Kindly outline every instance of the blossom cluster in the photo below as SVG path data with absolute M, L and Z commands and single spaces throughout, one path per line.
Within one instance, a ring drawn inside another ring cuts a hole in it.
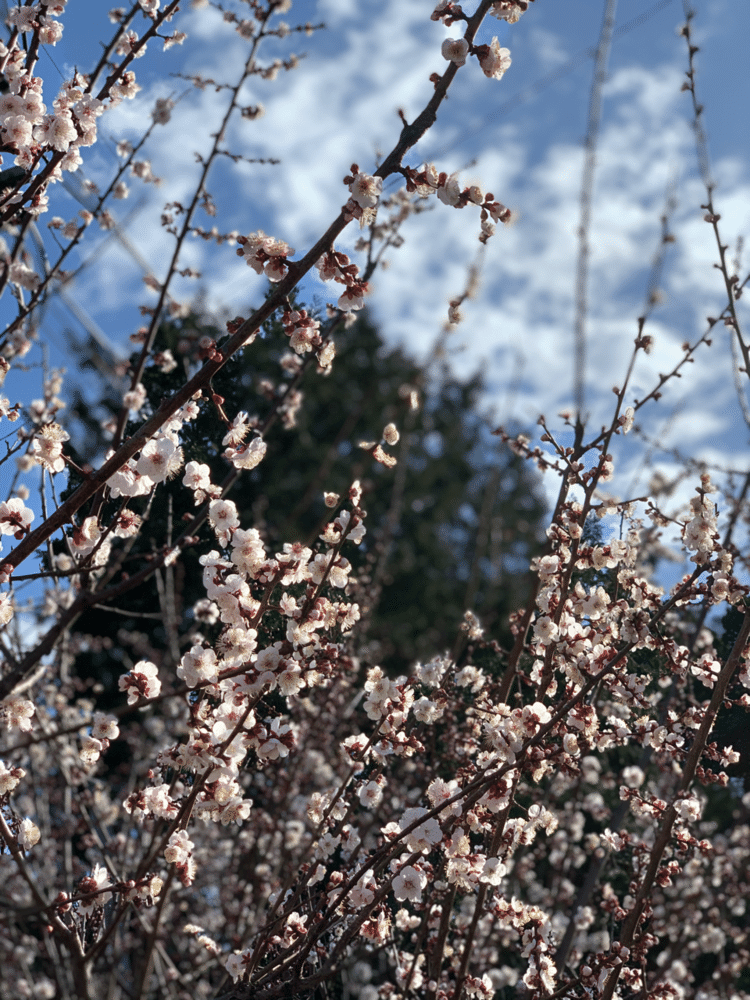
M 382 177 L 361 172 L 357 164 L 352 164 L 351 173 L 344 178 L 344 182 L 349 188 L 351 196 L 344 207 L 344 214 L 347 219 L 358 219 L 362 228 L 373 222 L 376 216 L 376 210 L 382 191 L 383 182 Z
M 62 180 L 63 172 L 75 172 L 82 163 L 81 149 L 92 146 L 97 140 L 97 119 L 107 110 L 136 95 L 140 89 L 133 71 L 125 68 L 134 55 L 143 55 L 146 43 L 133 31 L 122 34 L 116 53 L 124 58 L 122 71 L 113 75 L 97 97 L 92 93 L 94 81 L 79 72 L 61 86 L 49 111 L 43 99 L 43 79 L 33 73 L 39 45 L 54 45 L 62 38 L 63 26 L 57 18 L 65 12 L 65 1 L 40 1 L 11 9 L 7 20 L 13 31 L 8 47 L 0 42 L 0 54 L 7 91 L 0 100 L 0 127 L 5 145 L 15 153 L 14 164 L 26 174 L 2 200 L 5 218 L 23 206 L 36 217 L 48 208 L 47 186 L 51 183 Z M 16 285 L 33 291 L 39 283 L 39 277 L 19 259 L 12 263 L 9 278 Z M 150 10 L 142 9 L 157 25 L 170 18 L 174 4 L 157 14 L 158 3 Z M 19 189 L 40 163 L 46 165 L 37 182 L 24 194 Z M 31 34 L 35 43 L 25 50 L 22 39 Z M 184 41 L 185 35 L 180 33 L 170 39 L 171 43 Z
M 457 174 L 449 175 L 445 172 L 439 172 L 433 164 L 428 164 L 419 171 L 413 168 L 404 168 L 403 172 L 406 179 L 408 191 L 413 191 L 421 198 L 427 198 L 434 194 L 444 204 L 459 209 L 471 204 L 476 205 L 480 208 L 481 231 L 479 236 L 480 242 L 485 243 L 495 232 L 494 222 L 511 223 L 511 211 L 494 197 L 493 193 L 484 193 L 478 185 L 470 185 L 462 189 Z
M 162 483 L 176 475 L 182 467 L 184 462 L 183 453 L 179 443 L 179 432 L 184 423 L 196 419 L 199 409 L 197 400 L 191 400 L 180 409 L 171 420 L 164 424 L 159 434 L 145 443 L 137 459 L 131 459 L 110 477 L 107 485 L 111 498 L 126 497 L 136 497 L 149 493 L 157 484 Z M 140 409 L 145 401 L 145 394 L 139 394 L 137 398 L 125 402 L 131 402 Z M 136 392 L 130 394 L 135 397 Z
M 312 316 L 304 309 L 285 311 L 282 315 L 282 323 L 285 335 L 289 337 L 290 346 L 296 354 L 303 355 L 308 352 L 314 352 L 320 370 L 324 371 L 330 368 L 335 356 L 335 346 L 332 340 L 326 339 L 321 335 L 321 322 Z M 345 299 L 343 295 L 338 308 L 347 309 L 353 308 L 351 297 Z M 326 265 L 320 265 L 320 271 L 324 270 Z
M 500 46 L 496 36 L 489 45 L 476 46 L 471 48 L 465 38 L 447 39 L 443 42 L 441 52 L 444 58 L 458 66 L 463 66 L 470 52 L 475 53 L 486 77 L 500 80 L 512 63 L 509 50 Z
M 0 539 L 13 545 L 0 567 L 2 585 L 11 583 L 17 553 L 41 537 L 43 593 L 36 609 L 9 586 L 0 596 L 3 665 L 0 674 L 0 860 L 6 909 L 0 967 L 19 996 L 104 995 L 123 970 L 138 972 L 133 995 L 216 996 L 230 976 L 238 996 L 308 996 L 324 986 L 360 999 L 495 997 L 502 990 L 572 1000 L 637 994 L 664 1000 L 713 1000 L 742 995 L 750 854 L 749 800 L 730 778 L 742 755 L 717 730 L 717 717 L 750 708 L 750 628 L 746 557 L 720 524 L 716 485 L 707 471 L 684 507 L 664 512 L 654 498 L 618 499 L 601 490 L 615 479 L 617 448 L 643 406 L 620 387 L 610 425 L 589 440 L 578 426 L 574 446 L 560 444 L 543 420 L 539 444 L 500 433 L 517 458 L 560 478 L 544 548 L 533 560 L 528 601 L 510 616 L 510 639 L 489 638 L 496 627 L 468 608 L 454 645 L 400 673 L 389 668 L 369 634 L 412 461 L 409 422 L 429 381 L 426 374 L 401 386 L 398 407 L 384 405 L 380 439 L 360 442 L 347 489 L 329 489 L 324 461 L 315 485 L 316 527 L 301 539 L 275 534 L 265 517 L 263 476 L 274 476 L 272 422 L 292 432 L 309 361 L 328 374 L 334 361 L 333 329 L 365 306 L 376 242 L 395 247 L 401 222 L 432 194 L 450 208 L 479 207 L 482 243 L 512 214 L 496 197 L 433 166 L 400 166 L 367 173 L 352 163 L 343 210 L 309 257 L 320 279 L 344 287 L 326 324 L 291 295 L 303 267 L 288 244 L 259 230 L 244 236 L 203 232 L 205 238 L 239 243 L 238 255 L 272 286 L 261 309 L 226 323 L 227 341 L 168 328 L 186 313 L 168 292 L 173 275 L 145 278 L 161 302 L 137 331 L 119 418 L 102 420 L 106 468 L 78 467 L 63 423 L 62 372 L 45 369 L 43 396 L 24 407 L 0 399 L 0 416 L 24 421 L 4 459 L 41 478 L 42 518 L 24 485 L 0 503 Z M 33 64 L 38 46 L 59 40 L 65 0 L 39 0 L 10 11 L 10 39 L 0 50 L 8 91 L 0 99 L 4 145 L 24 174 L 0 203 L 6 221 L 31 220 L 47 208 L 48 186 L 81 163 L 81 149 L 96 142 L 98 116 L 139 89 L 130 65 L 177 7 L 152 0 L 109 14 L 115 27 L 104 88 L 78 72 L 62 86 L 48 114 Z M 211 380 L 275 316 L 282 377 L 253 382 L 260 406 L 231 412 Z M 35 310 L 48 282 L 30 266 L 21 233 L 2 271 L 20 308 L 1 345 L 0 376 L 32 349 Z M 276 20 L 291 0 L 254 0 L 239 13 L 220 7 L 239 44 L 287 37 L 293 29 Z M 500 79 L 511 64 L 507 48 L 447 38 L 442 55 L 456 67 L 475 55 L 486 77 Z M 651 571 L 670 525 L 692 570 L 666 590 Z M 386 530 L 373 538 L 363 504 L 388 478 L 401 445 Z M 369 263 L 361 270 L 333 241 L 351 221 L 359 221 Z M 176 241 L 199 231 L 184 205 L 171 204 L 162 219 Z M 228 116 L 251 73 L 270 82 L 283 63 L 259 64 L 252 55 L 228 100 Z M 80 240 L 102 206 L 67 223 L 55 215 L 50 236 Z M 498 0 L 486 6 L 489 16 L 514 24 L 532 0 Z M 447 27 L 470 20 L 457 2 L 440 0 L 431 17 Z M 124 140 L 117 148 L 135 176 L 153 183 L 150 165 Z M 150 124 L 168 124 L 175 101 L 159 97 Z M 188 379 L 173 396 L 161 397 L 157 374 L 178 384 L 182 362 Z M 383 181 L 389 172 L 404 179 L 406 190 L 384 200 Z M 81 484 L 61 498 L 55 488 L 65 469 Z M 210 214 L 214 206 L 202 177 L 194 199 Z M 639 327 L 633 357 L 652 343 Z M 148 22 L 144 38 L 132 26 L 136 13 Z M 251 122 L 260 112 L 253 104 L 239 113 Z M 110 195 L 128 194 L 118 178 Z
M 317 261 L 316 265 L 320 279 L 325 282 L 332 281 L 345 285 L 345 289 L 339 297 L 336 304 L 338 309 L 348 313 L 362 309 L 364 305 L 364 298 L 369 292 L 368 282 L 360 279 L 358 266 L 350 261 L 348 255 L 332 248 Z
M 271 282 L 279 282 L 286 276 L 288 269 L 287 258 L 296 252 L 283 241 L 267 235 L 260 230 L 247 236 L 238 236 L 237 241 L 240 245 L 236 252 L 238 256 L 243 257 L 248 265 L 258 274 L 264 274 Z

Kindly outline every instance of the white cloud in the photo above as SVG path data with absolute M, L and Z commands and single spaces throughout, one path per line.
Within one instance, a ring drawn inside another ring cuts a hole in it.
M 434 154 L 439 169 L 462 169 L 461 181 L 476 181 L 515 211 L 516 223 L 498 231 L 487 247 L 478 295 L 461 307 L 466 320 L 447 342 L 463 372 L 481 364 L 504 419 L 530 426 L 542 411 L 558 426 L 557 411 L 572 404 L 574 299 L 582 149 L 575 141 L 585 125 L 590 73 L 583 70 L 515 110 L 511 119 L 491 117 L 516 91 L 534 83 L 520 57 L 501 82 L 485 80 L 473 58 L 461 69 L 433 132 L 406 158 L 409 164 Z M 279 157 L 280 166 L 221 162 L 207 184 L 220 209 L 216 223 L 221 231 L 262 229 L 291 243 L 300 257 L 334 219 L 348 194 L 341 180 L 353 161 L 369 172 L 399 137 L 398 108 L 411 120 L 433 93 L 429 75 L 444 68 L 439 46 L 448 32 L 428 18 L 433 3 L 324 0 L 296 4 L 285 20 L 327 21 L 328 32 L 273 43 L 275 53 L 308 50 L 308 58 L 272 82 L 251 78 L 241 101 L 266 105 L 266 117 L 231 125 L 226 146 L 246 157 Z M 660 218 L 671 186 L 678 203 L 671 224 L 676 242 L 669 247 L 659 287 L 663 297 L 646 329 L 657 337 L 653 355 L 639 358 L 626 402 L 643 397 L 681 358 L 681 344 L 702 334 L 707 314 L 718 315 L 724 300 L 712 234 L 698 206 L 706 199 L 697 176 L 688 96 L 680 91 L 685 67 L 679 62 L 651 61 L 647 45 L 640 61 L 617 61 L 604 91 L 604 115 L 597 155 L 589 288 L 587 406 L 593 428 L 608 421 L 615 400 L 611 388 L 624 380 L 660 234 Z M 477 252 L 478 212 L 469 207 L 458 212 L 434 201 L 431 210 L 407 221 L 404 246 L 387 254 L 392 267 L 375 275 L 371 302 L 386 334 L 425 356 L 446 320 L 448 300 L 464 289 L 467 265 Z M 733 394 L 727 332 L 722 325 L 708 348 L 638 417 L 669 446 L 680 445 L 727 466 L 744 431 Z M 128 231 L 160 278 L 164 273 L 174 242 L 158 221 L 164 202 L 188 202 L 200 169 L 194 152 L 205 152 L 227 96 L 209 86 L 180 100 L 167 127 L 156 129 L 147 151 L 164 183 L 158 190 L 132 181 L 134 197 L 148 200 Z M 264 283 L 228 248 L 189 239 L 184 262 L 202 269 L 211 304 L 243 312 L 263 294 Z M 140 322 L 132 304 L 153 299 L 142 291 L 139 270 L 123 250 L 112 244 L 101 273 L 87 272 L 81 283 L 87 303 L 118 318 L 117 328 L 128 332 Z M 246 47 L 211 10 L 190 13 L 188 29 L 198 46 L 186 50 L 186 69 L 219 82 L 231 81 Z M 503 31 L 503 44 L 531 55 L 540 74 L 560 65 L 583 45 L 572 24 L 567 35 L 553 32 L 534 8 L 517 26 Z M 714 164 L 723 239 L 733 246 L 750 221 L 750 176 L 739 152 Z M 137 102 L 125 102 L 105 126 L 137 137 L 155 97 L 182 91 L 183 83 L 147 73 Z M 634 445 L 619 438 L 624 476 L 632 474 Z M 350 225 L 339 244 L 351 254 L 360 231 Z M 102 183 L 113 165 L 102 155 L 91 168 Z M 559 92 L 577 102 L 550 116 Z M 333 292 L 312 279 L 305 284 L 324 300 Z M 200 212 L 196 221 L 209 228 L 214 221 Z M 502 28 L 492 21 L 487 36 Z

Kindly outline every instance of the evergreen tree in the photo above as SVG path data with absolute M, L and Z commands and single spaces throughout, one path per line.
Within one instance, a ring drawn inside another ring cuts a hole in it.
M 337 338 L 337 356 L 328 375 L 308 370 L 299 386 L 302 395 L 293 426 L 288 418 L 277 421 L 265 435 L 269 454 L 255 470 L 244 472 L 230 495 L 240 510 L 242 527 L 257 526 L 272 552 L 293 541 L 313 542 L 332 513 L 324 505 L 323 491 L 344 494 L 356 477 L 362 482 L 367 534 L 359 550 L 357 596 L 367 616 L 367 627 L 356 631 L 367 663 L 380 663 L 392 671 L 405 671 L 411 662 L 452 649 L 465 610 L 474 610 L 494 637 L 507 640 L 507 614 L 521 604 L 525 590 L 522 570 L 540 546 L 543 504 L 527 466 L 491 436 L 481 406 L 483 386 L 480 374 L 462 381 L 441 361 L 428 375 L 403 349 L 387 345 L 367 314 Z M 243 409 L 263 421 L 275 397 L 287 387 L 294 375 L 279 363 L 290 350 L 278 323 L 272 323 L 241 356 L 231 359 L 212 384 L 229 419 Z M 136 615 L 153 614 L 160 602 L 156 577 L 126 599 L 118 610 L 132 610 L 134 618 L 99 611 L 83 616 L 77 627 L 86 634 L 105 635 L 116 629 L 122 636 L 170 645 L 165 624 L 144 631 Z M 72 442 L 83 465 L 106 446 L 97 430 L 103 417 L 116 415 L 122 391 L 113 375 L 92 407 L 81 392 L 72 407 L 76 420 Z M 193 514 L 192 495 L 176 477 L 149 505 L 140 497 L 135 504 L 148 512 L 148 524 L 132 554 L 164 537 L 170 521 L 172 537 L 179 532 L 182 517 Z M 192 315 L 163 326 L 158 343 L 188 364 L 197 359 L 205 337 L 220 342 L 223 333 L 217 323 Z M 208 463 L 217 483 L 228 469 L 216 439 L 217 410 L 204 404 L 200 417 L 186 428 L 185 459 Z M 174 568 L 174 599 L 178 619 L 204 596 L 197 558 L 217 544 L 210 536 L 185 552 Z M 399 461 L 393 470 L 379 464 L 357 443 L 378 440 L 386 423 L 398 425 L 402 440 L 390 450 Z M 181 366 L 167 373 L 152 365 L 143 377 L 152 407 L 182 381 Z M 92 652 L 91 672 L 109 691 L 122 666 L 107 662 L 107 651 Z M 421 398 L 416 411 L 408 405 L 412 389 Z

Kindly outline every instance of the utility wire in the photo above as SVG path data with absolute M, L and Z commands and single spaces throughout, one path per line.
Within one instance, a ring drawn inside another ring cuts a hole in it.
M 584 166 L 581 185 L 578 257 L 575 300 L 576 306 L 574 333 L 574 396 L 578 425 L 584 422 L 585 373 L 586 365 L 586 321 L 588 309 L 588 284 L 590 245 L 590 233 L 597 145 L 601 118 L 603 86 L 606 80 L 608 58 L 612 41 L 617 4 L 617 0 L 606 0 L 604 17 L 600 34 L 590 95 Z

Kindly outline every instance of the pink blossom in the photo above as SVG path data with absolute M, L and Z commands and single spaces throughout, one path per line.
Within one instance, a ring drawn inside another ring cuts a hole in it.
M 194 843 L 190 839 L 186 830 L 178 830 L 171 834 L 167 846 L 164 851 L 165 860 L 169 863 L 184 863 L 188 858 L 194 847 Z
M 34 517 L 33 511 L 25 506 L 21 498 L 15 497 L 7 501 L 0 502 L 0 534 L 13 535 L 17 538 L 21 538 L 27 532 Z
M 497 36 L 493 38 L 486 54 L 479 56 L 480 65 L 486 77 L 500 80 L 511 64 L 510 51 L 506 48 L 500 47 Z
M 158 677 L 158 671 L 156 665 L 148 661 L 138 661 L 130 672 L 121 676 L 118 683 L 119 689 L 128 692 L 128 704 L 134 704 L 141 698 L 148 699 L 157 697 L 161 690 L 161 683 Z
M 32 727 L 31 720 L 35 712 L 34 703 L 27 699 L 17 696 L 10 696 L 0 703 L 0 712 L 4 718 L 7 727 L 12 730 L 16 728 L 24 732 L 30 732 Z
M 34 135 L 36 141 L 50 146 L 54 149 L 63 152 L 67 151 L 70 144 L 79 138 L 70 111 L 62 110 L 52 115 L 46 115 L 42 123 L 35 128 Z
M 189 688 L 194 688 L 200 683 L 207 681 L 214 682 L 218 677 L 218 666 L 216 656 L 213 650 L 196 645 L 187 653 L 183 655 L 181 662 L 177 669 L 177 675 L 186 683 Z

